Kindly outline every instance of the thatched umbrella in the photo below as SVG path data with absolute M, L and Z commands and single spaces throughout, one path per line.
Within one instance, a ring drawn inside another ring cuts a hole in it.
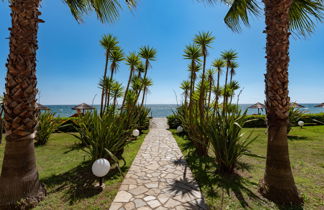
M 291 103 L 290 102 L 290 106 L 294 108 L 303 108 L 305 107 L 295 102 Z
M 80 104 L 72 108 L 74 110 L 78 110 L 76 111 L 81 112 L 81 110 L 83 114 L 85 110 L 91 110 L 95 109 L 95 108 L 87 104 L 83 103 L 81 104 Z
M 317 107 L 324 108 L 324 103 L 321 103 L 321 104 L 314 106 Z
M 47 111 L 51 109 L 47 107 L 38 103 L 36 103 L 36 109 L 39 110 L 47 110 Z
M 260 108 L 262 112 L 264 108 L 265 110 L 265 105 L 259 102 L 255 103 L 257 104 L 252 105 L 249 107 L 247 108 L 254 109 L 258 109 L 258 114 L 260 114 Z

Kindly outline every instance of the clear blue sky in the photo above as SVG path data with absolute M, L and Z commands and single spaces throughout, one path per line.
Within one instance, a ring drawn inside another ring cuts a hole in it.
M 125 52 L 137 51 L 142 45 L 149 45 L 155 47 L 158 52 L 157 60 L 148 74 L 153 80 L 154 84 L 148 97 L 148 104 L 161 104 L 176 103 L 175 91 L 180 98 L 179 84 L 189 75 L 186 69 L 188 63 L 182 57 L 184 47 L 191 42 L 194 35 L 200 31 L 212 31 L 216 38 L 209 57 L 209 62 L 218 57 L 221 51 L 228 49 L 238 50 L 240 67 L 236 77 L 244 91 L 240 99 L 240 103 L 253 103 L 257 101 L 264 101 L 264 83 L 265 63 L 264 54 L 265 41 L 263 17 L 252 18 L 251 27 L 245 29 L 239 34 L 231 32 L 222 21 L 227 8 L 221 4 L 211 7 L 193 0 L 140 0 L 137 8 L 133 12 L 125 9 L 121 12 L 120 18 L 113 24 L 101 24 L 93 14 L 85 17 L 83 24 L 78 24 L 71 15 L 67 7 L 62 0 L 44 0 L 41 9 L 42 14 L 41 18 L 47 22 L 40 24 L 39 35 L 38 68 L 37 66 L 38 84 L 42 104 L 77 104 L 83 102 L 91 103 L 94 96 L 100 93 L 97 84 L 103 73 L 104 61 L 104 51 L 98 43 L 103 34 L 111 33 L 118 37 L 122 47 Z M 319 24 L 315 33 L 310 38 L 298 40 L 291 39 L 290 86 L 290 95 L 293 100 L 301 103 L 324 102 L 324 24 Z M 8 4 L 0 1 L 0 91 L 4 91 L 6 70 L 5 65 L 8 53 L 8 43 L 10 20 Z M 121 65 L 117 75 L 117 79 L 126 83 L 129 71 L 125 65 Z M 99 103 L 98 95 L 94 103 Z

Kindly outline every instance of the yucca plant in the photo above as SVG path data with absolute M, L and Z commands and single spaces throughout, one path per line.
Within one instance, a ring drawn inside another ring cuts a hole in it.
M 101 115 L 95 111 L 91 113 L 87 113 L 78 120 L 76 122 L 77 126 L 76 128 L 79 134 L 80 135 L 76 135 L 72 134 L 82 142 L 86 146 L 83 148 L 91 157 L 93 161 L 100 158 L 106 158 L 112 163 L 118 164 L 119 160 L 123 160 L 126 165 L 124 158 L 122 156 L 125 146 L 130 135 L 130 131 L 128 127 L 129 122 L 125 114 L 116 115 L 112 113 L 108 112 Z
M 297 108 L 291 107 L 289 111 L 289 121 L 287 129 L 287 135 L 290 132 L 292 127 L 296 125 L 297 125 L 298 120 L 300 120 L 303 114 L 304 113 Z
M 51 134 L 58 128 L 59 124 L 55 121 L 54 114 L 53 114 L 49 112 L 43 112 L 45 113 L 41 113 L 38 118 L 39 122 L 38 121 L 37 131 L 35 139 L 36 143 L 35 144 L 39 146 L 41 145 L 45 145 L 48 141 L 50 137 Z
M 231 111 L 223 110 L 217 111 L 215 117 L 212 118 L 204 124 L 203 129 L 207 137 L 211 147 L 216 162 L 218 166 L 217 171 L 222 174 L 230 174 L 234 173 L 234 171 L 241 156 L 249 154 L 248 146 L 257 138 L 252 136 L 252 131 L 247 136 L 242 132 L 242 128 L 246 121 L 246 115 L 247 111 L 242 112 L 238 107 L 234 112 L 231 107 Z

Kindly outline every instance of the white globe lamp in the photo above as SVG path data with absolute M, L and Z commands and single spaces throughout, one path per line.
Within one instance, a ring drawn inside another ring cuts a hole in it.
M 140 133 L 141 132 L 137 129 L 134 129 L 132 133 L 132 134 L 134 137 L 138 137 Z
M 101 188 L 102 184 L 102 178 L 107 175 L 110 170 L 111 166 L 108 160 L 102 158 L 95 161 L 92 166 L 92 173 L 97 177 L 99 177 L 99 185 Z
M 304 121 L 298 121 L 298 124 L 302 129 L 305 123 L 304 122 Z
M 182 133 L 184 130 L 182 126 L 178 126 L 177 129 L 177 133 Z

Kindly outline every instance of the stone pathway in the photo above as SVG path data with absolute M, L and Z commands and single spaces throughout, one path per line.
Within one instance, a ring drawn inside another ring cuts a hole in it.
M 208 209 L 204 203 L 199 187 L 193 178 L 191 170 L 187 166 L 186 161 L 182 159 L 182 154 L 175 140 L 170 132 L 166 130 L 167 126 L 167 118 L 153 118 L 151 121 L 150 130 L 143 143 L 116 196 L 109 210 L 128 210 L 132 209 L 143 210 L 155 209 L 160 210 L 174 209 L 178 210 L 187 209 Z

